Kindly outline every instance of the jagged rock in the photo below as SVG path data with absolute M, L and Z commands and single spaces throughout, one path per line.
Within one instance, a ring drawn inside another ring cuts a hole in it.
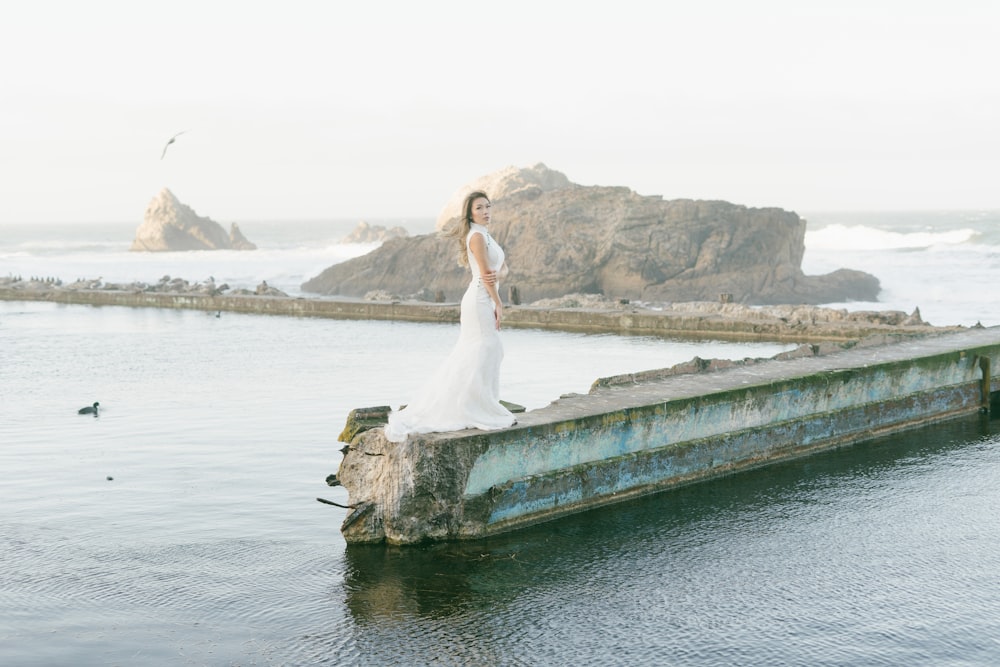
M 349 413 L 343 430 L 338 437 L 338 441 L 350 443 L 357 434 L 371 429 L 380 427 L 386 424 L 388 420 L 388 415 L 391 410 L 390 406 L 382 406 L 363 408 L 356 408 Z
M 268 285 L 265 279 L 258 285 L 253 293 L 258 296 L 267 296 L 288 297 L 287 293 Z
M 629 300 L 612 300 L 600 294 L 584 294 L 574 293 L 559 297 L 536 300 L 530 304 L 530 307 L 548 309 L 569 309 L 573 308 L 591 310 L 620 310 L 632 307 Z
M 808 326 L 831 323 L 840 324 L 853 323 L 869 325 L 902 326 L 925 326 L 917 308 L 911 316 L 899 310 L 867 311 L 849 311 L 843 308 L 839 309 L 809 305 L 773 305 L 754 307 L 743 304 L 691 301 L 655 305 L 643 304 L 665 313 L 701 316 L 718 316 L 746 321 L 751 320 L 779 320 L 790 326 Z M 548 305 L 549 301 L 537 301 L 531 306 Z
M 384 226 L 378 224 L 373 226 L 366 222 L 361 221 L 353 231 L 342 239 L 342 243 L 364 243 L 383 242 L 388 239 L 393 238 L 400 238 L 409 236 L 408 232 L 405 228 L 398 226 L 388 229 Z
M 766 304 L 789 303 L 813 304 L 848 301 L 875 301 L 880 288 L 877 277 L 845 268 L 822 276 L 807 276 L 801 271 L 806 223 L 797 214 L 777 208 L 750 208 L 722 201 L 664 200 L 658 196 L 642 196 L 624 187 L 580 186 L 540 164 L 528 169 L 506 169 L 460 189 L 441 215 L 440 228 L 456 223 L 455 212 L 466 192 L 482 186 L 493 199 L 492 234 L 506 250 L 510 272 L 504 285 L 516 287 L 523 302 L 575 293 L 602 294 L 613 300 L 682 301 L 714 301 L 724 292 L 738 303 Z M 456 242 L 434 234 L 387 241 L 372 253 L 332 266 L 302 285 L 304 292 L 357 297 L 377 289 L 404 295 L 422 288 L 457 301 L 468 283 L 467 270 L 456 265 Z
M 917 325 L 926 324 L 922 319 L 919 307 L 917 307 L 903 322 L 904 325 Z
M 389 302 L 396 301 L 401 301 L 401 297 L 392 294 L 383 290 L 375 290 L 365 294 L 363 298 L 367 301 Z
M 151 201 L 146 209 L 143 222 L 138 228 L 130 250 L 135 251 L 178 251 L 227 249 L 248 250 L 257 248 L 244 237 L 235 223 L 232 224 L 229 234 L 216 222 L 206 217 L 200 217 L 188 206 L 180 202 L 169 189 L 164 188 Z
M 244 236 L 235 221 L 231 226 L 229 234 L 230 242 L 230 249 L 239 250 L 253 250 L 257 249 L 257 246 L 251 242 Z

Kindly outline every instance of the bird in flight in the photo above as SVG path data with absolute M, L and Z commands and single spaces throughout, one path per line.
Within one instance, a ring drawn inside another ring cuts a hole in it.
M 176 138 L 182 134 L 183 134 L 187 131 L 183 131 L 174 135 L 169 139 L 165 145 L 161 154 L 161 161 L 166 153 L 168 147 L 175 142 Z

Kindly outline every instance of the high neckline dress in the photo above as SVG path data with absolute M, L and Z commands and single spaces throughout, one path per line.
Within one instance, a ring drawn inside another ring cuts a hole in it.
M 479 266 L 472 254 L 470 244 L 474 234 L 481 234 L 486 242 L 487 263 L 491 270 L 498 271 L 503 264 L 505 256 L 502 248 L 489 234 L 486 227 L 473 223 L 466 239 L 466 248 L 472 279 L 461 301 L 459 338 L 448 356 L 424 384 L 415 397 L 402 409 L 390 413 L 385 430 L 386 438 L 399 443 L 411 434 L 454 431 L 472 428 L 492 430 L 508 427 L 515 423 L 515 417 L 499 402 L 499 373 L 504 354 L 499 332 L 495 325 L 493 302 L 480 277 Z

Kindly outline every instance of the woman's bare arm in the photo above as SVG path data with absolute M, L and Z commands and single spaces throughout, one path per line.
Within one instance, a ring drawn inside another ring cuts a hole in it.
M 487 252 L 486 243 L 483 235 L 475 232 L 469 242 L 469 247 L 478 266 L 481 276 L 484 276 L 483 284 L 489 294 L 495 305 L 495 313 L 496 327 L 499 330 L 502 317 L 503 305 L 497 290 L 495 273 L 490 270 L 487 261 Z M 484 277 L 492 273 L 489 280 Z

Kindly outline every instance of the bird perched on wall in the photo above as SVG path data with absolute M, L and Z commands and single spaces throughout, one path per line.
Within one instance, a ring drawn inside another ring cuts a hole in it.
M 174 135 L 169 139 L 165 145 L 161 154 L 161 161 L 166 153 L 168 147 L 175 142 L 176 138 L 182 134 L 184 134 L 187 130 L 178 133 Z
M 99 402 L 94 402 L 91 406 L 87 406 L 82 408 L 78 410 L 78 414 L 92 414 L 96 417 L 98 414 Z

